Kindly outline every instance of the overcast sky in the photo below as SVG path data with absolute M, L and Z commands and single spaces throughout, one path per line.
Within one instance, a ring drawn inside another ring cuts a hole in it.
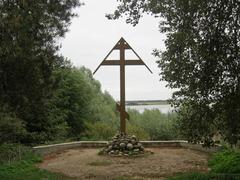
M 73 19 L 70 29 L 62 43 L 61 53 L 66 57 L 70 58 L 72 62 L 75 66 L 84 66 L 94 71 L 104 58 L 122 36 L 127 41 L 154 73 L 152 74 L 147 70 L 145 66 L 126 66 L 126 100 L 151 100 L 166 99 L 170 98 L 173 91 L 165 87 L 166 83 L 159 81 L 159 69 L 157 66 L 155 57 L 151 55 L 153 49 L 158 48 L 156 49 L 164 50 L 164 42 L 165 36 L 158 31 L 158 20 L 150 16 L 145 16 L 136 27 L 125 23 L 125 19 L 115 20 L 116 21 L 108 20 L 104 14 L 113 12 L 117 4 L 115 0 L 103 0 L 99 1 L 93 0 L 85 0 L 85 5 L 80 7 L 76 11 L 79 15 L 79 17 Z M 113 96 L 115 100 L 120 100 L 120 90 L 119 67 L 111 66 L 102 66 L 93 77 L 98 80 L 99 80 L 102 85 L 102 89 L 108 91 Z M 118 54 L 114 53 L 110 58 L 119 58 Z M 135 58 L 131 53 L 125 55 L 129 58 Z

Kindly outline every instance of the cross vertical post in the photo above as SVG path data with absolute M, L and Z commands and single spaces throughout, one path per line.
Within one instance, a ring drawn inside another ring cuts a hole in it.
M 120 43 L 120 129 L 121 133 L 126 133 L 126 127 L 125 110 L 125 54 L 124 43 L 122 40 Z

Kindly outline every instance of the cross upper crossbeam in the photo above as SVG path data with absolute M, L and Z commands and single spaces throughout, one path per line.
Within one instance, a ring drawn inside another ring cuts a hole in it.
M 113 48 L 107 55 L 101 63 L 96 69 L 93 73 L 94 74 L 96 73 L 98 69 L 102 66 L 111 65 L 120 65 L 120 60 L 107 60 L 107 59 L 111 53 L 115 50 L 121 50 L 119 51 L 123 50 L 126 51 L 124 50 L 129 50 L 129 49 L 133 51 L 133 52 L 138 58 L 139 59 L 129 60 L 125 60 L 124 58 L 124 65 L 145 65 L 148 70 L 149 70 L 151 74 L 152 72 L 148 66 L 147 66 L 136 52 L 124 39 L 125 38 L 121 38 L 118 42 Z
M 144 65 L 144 63 L 142 61 L 138 60 L 125 60 L 125 65 Z M 120 61 L 118 60 L 107 60 L 105 61 L 104 61 L 100 64 L 103 65 L 120 65 Z

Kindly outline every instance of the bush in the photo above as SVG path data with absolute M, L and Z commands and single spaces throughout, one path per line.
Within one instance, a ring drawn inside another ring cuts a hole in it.
M 240 150 L 226 149 L 224 151 L 218 152 L 214 154 L 213 155 L 209 161 L 209 167 L 211 168 L 210 172 L 205 174 L 197 172 L 192 172 L 180 173 L 168 178 L 170 180 L 210 180 L 214 179 L 219 180 L 239 180 L 240 178 Z
M 7 164 L 9 165 L 18 161 L 24 160 L 28 160 L 30 159 L 35 162 L 38 161 L 39 161 L 40 157 L 34 154 L 31 148 L 26 146 L 24 146 L 20 144 L 4 144 L 0 145 L 0 164 Z
M 24 124 L 22 120 L 16 117 L 13 113 L 1 112 L 0 113 L 0 144 L 5 142 L 8 143 L 15 143 L 19 142 L 24 138 L 26 134 L 26 130 Z
M 143 129 L 142 128 L 135 125 L 128 124 L 127 127 L 127 134 L 131 135 L 135 135 L 139 140 L 149 140 L 150 138 L 149 134 Z
M 46 179 L 50 180 L 65 179 L 71 179 L 60 174 L 52 173 L 42 169 L 40 169 L 34 164 L 41 161 L 41 157 L 38 155 L 34 154 L 34 153 L 30 147 L 28 147 L 18 144 L 4 144 L 0 145 L 0 179 L 3 180 L 39 180 Z
M 240 172 L 240 151 L 238 150 L 232 150 L 228 149 L 220 152 L 215 153 L 211 159 L 209 161 L 209 166 L 211 167 L 211 171 L 215 173 L 220 173 L 235 174 L 239 174 Z
M 130 115 L 130 121 L 129 121 L 131 125 L 136 126 L 143 130 L 150 136 L 149 139 L 154 140 L 170 140 L 177 139 L 178 135 L 174 125 L 175 119 L 175 114 L 173 113 L 165 114 L 161 113 L 158 109 L 149 110 L 145 110 L 142 114 L 135 110 L 131 110 L 129 109 L 128 111 Z
M 87 128 L 88 130 L 86 132 L 87 137 L 91 140 L 109 140 L 117 133 L 117 129 L 114 127 L 109 123 L 103 122 L 97 122 L 95 123 L 87 123 Z

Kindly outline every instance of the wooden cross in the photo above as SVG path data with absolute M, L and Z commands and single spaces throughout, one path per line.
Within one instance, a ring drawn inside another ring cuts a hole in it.
M 128 65 L 145 65 L 148 70 L 152 73 L 152 72 L 149 68 L 143 61 L 139 56 L 124 39 L 125 38 L 121 38 L 113 48 L 107 55 L 101 63 L 94 72 L 93 74 L 95 74 L 100 67 L 101 66 L 117 65 L 120 66 L 120 106 L 117 102 L 116 105 L 117 109 L 120 113 L 120 132 L 124 134 L 126 134 L 126 119 L 129 119 L 129 116 L 125 109 L 125 66 Z M 134 53 L 138 58 L 139 59 L 130 60 L 126 60 L 125 57 L 125 50 L 132 50 Z M 120 52 L 120 60 L 107 60 L 107 59 L 109 56 L 114 50 L 119 50 Z

